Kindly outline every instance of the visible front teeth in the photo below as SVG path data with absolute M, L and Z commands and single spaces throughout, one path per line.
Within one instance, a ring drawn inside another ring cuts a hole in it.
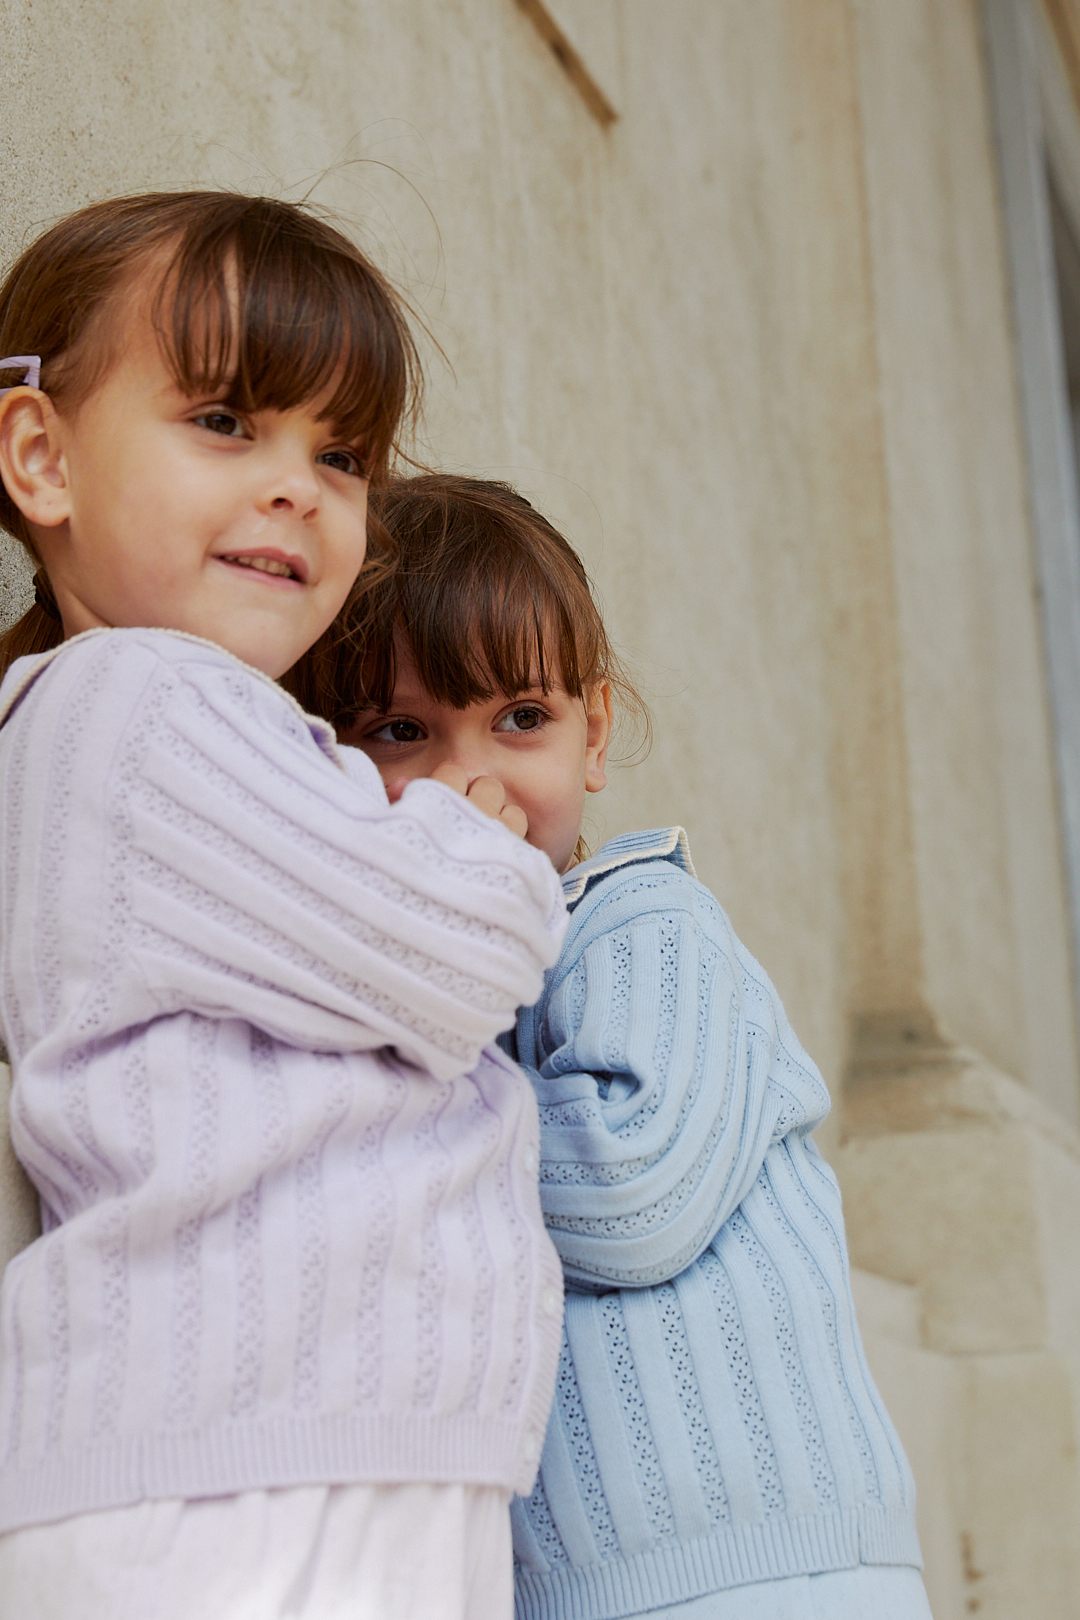
M 226 556 L 223 560 L 232 563 L 277 575 L 293 577 L 293 571 L 288 564 L 280 560 L 259 556 Z

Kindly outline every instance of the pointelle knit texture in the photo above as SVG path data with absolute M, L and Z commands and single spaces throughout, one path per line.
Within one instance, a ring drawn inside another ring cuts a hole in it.
M 376 769 L 267 679 L 210 643 L 167 631 L 99 630 L 12 666 L 0 691 L 0 1029 L 13 1061 L 12 1143 L 41 1195 L 44 1234 L 8 1266 L 0 1299 L 0 1531 L 150 1498 L 201 1496 L 311 1483 L 450 1481 L 528 1489 L 550 1403 L 562 1302 L 557 1259 L 544 1230 L 536 1189 L 537 1109 L 527 1080 L 489 1043 L 538 992 L 565 929 L 565 906 L 549 861 L 439 784 L 419 781 L 390 807 Z
M 555 1402 L 536 1487 L 513 1507 L 517 1620 L 615 1620 L 748 1583 L 874 1564 L 919 1564 L 913 1484 L 905 1456 L 866 1366 L 855 1320 L 838 1186 L 809 1135 L 830 1106 L 822 1077 L 797 1041 L 768 976 L 739 942 L 719 904 L 693 876 L 685 835 L 678 827 L 617 838 L 563 879 L 573 916 L 563 951 L 537 1005 L 521 1013 L 511 1045 L 534 1082 L 541 1113 L 541 1199 L 563 1265 L 568 1293 Z

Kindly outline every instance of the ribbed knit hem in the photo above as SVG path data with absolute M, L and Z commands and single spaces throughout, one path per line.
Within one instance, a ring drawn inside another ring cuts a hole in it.
M 743 1526 L 686 1543 L 657 1546 L 635 1555 L 579 1567 L 560 1567 L 545 1573 L 516 1568 L 515 1620 L 615 1620 L 746 1584 L 870 1565 L 922 1565 L 916 1530 L 908 1509 L 889 1510 L 869 1505 L 860 1509 Z
M 142 1500 L 189 1499 L 316 1484 L 450 1482 L 520 1490 L 525 1444 L 521 1420 L 407 1416 L 328 1417 L 237 1422 L 209 1431 L 139 1436 L 53 1454 L 47 1462 L 21 1469 L 9 1466 L 0 1475 L 0 1533 L 85 1513 L 131 1505 Z

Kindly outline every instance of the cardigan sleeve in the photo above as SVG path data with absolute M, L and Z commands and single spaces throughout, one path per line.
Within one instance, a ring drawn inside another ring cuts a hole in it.
M 810 1130 L 828 1112 L 828 1095 L 820 1075 L 795 1038 L 770 980 L 737 940 L 722 909 L 701 885 L 671 865 L 657 863 L 621 870 L 600 886 L 598 902 L 583 921 L 575 915 L 574 938 L 534 1025 L 532 1077 L 541 1113 L 541 1194 L 545 1218 L 572 1287 L 649 1286 L 675 1276 L 700 1254 L 752 1187 L 770 1145 L 793 1129 Z
M 274 685 L 232 660 L 208 658 L 201 648 L 187 660 L 155 658 L 140 644 L 114 661 L 110 676 L 130 714 L 109 765 L 108 794 L 115 856 L 126 876 L 120 890 L 130 960 L 160 1013 L 191 1011 L 220 1018 L 237 1017 L 287 1044 L 334 1052 L 387 1047 L 443 1079 L 470 1071 L 484 1046 L 512 1022 L 517 1005 L 537 995 L 565 928 L 565 908 L 548 859 L 438 783 L 418 781 L 391 807 L 374 766 L 353 750 L 346 756 Z

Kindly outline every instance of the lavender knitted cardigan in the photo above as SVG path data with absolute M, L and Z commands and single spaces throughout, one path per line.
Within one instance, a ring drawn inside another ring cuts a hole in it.
M 374 767 L 259 674 L 207 642 L 165 631 L 100 630 L 11 668 L 0 691 L 0 1029 L 13 1061 L 12 1142 L 41 1195 L 44 1234 L 8 1266 L 0 1299 L 0 1531 L 149 1498 L 202 1496 L 308 1483 L 448 1480 L 529 1489 L 550 1400 L 562 1310 L 558 1263 L 543 1230 L 537 1192 L 537 1114 L 528 1081 L 488 1044 L 538 992 L 566 925 L 559 884 L 547 860 L 438 784 L 418 782 L 391 808 Z

